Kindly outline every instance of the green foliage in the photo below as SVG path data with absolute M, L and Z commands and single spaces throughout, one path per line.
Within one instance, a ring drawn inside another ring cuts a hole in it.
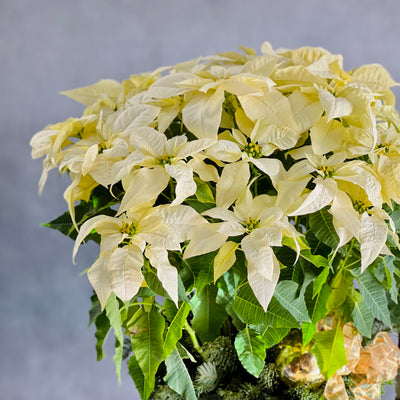
M 227 316 L 227 314 L 224 307 L 216 303 L 218 289 L 215 285 L 207 285 L 201 292 L 196 294 L 191 300 L 192 310 L 194 317 L 192 321 L 192 327 L 203 343 L 212 341 L 219 336 L 221 327 Z
M 165 338 L 164 347 L 164 358 L 167 358 L 172 352 L 175 348 L 177 342 L 181 339 L 184 326 L 189 313 L 191 308 L 189 303 L 182 303 L 178 310 L 173 302 L 167 299 L 164 304 L 164 308 L 166 316 L 170 324 L 167 329 Z
M 357 330 L 365 337 L 370 338 L 374 321 L 374 317 L 368 306 L 366 302 L 359 293 L 355 292 L 358 296 L 354 300 L 352 315 L 354 325 Z
M 104 356 L 103 348 L 103 344 L 106 338 L 111 327 L 110 323 L 106 315 L 105 310 L 104 312 L 97 316 L 95 322 L 96 330 L 95 335 L 96 341 L 96 345 L 97 361 L 100 361 Z
M 214 259 L 217 253 L 216 251 L 203 255 L 194 257 L 187 259 L 182 262 L 184 268 L 190 272 L 192 276 L 193 280 L 193 284 L 197 291 L 197 292 L 201 292 L 205 287 L 214 281 L 214 273 L 213 271 Z
M 278 393 L 277 392 L 282 385 L 279 377 L 279 373 L 274 363 L 266 363 L 263 369 L 260 374 L 259 378 L 259 382 L 258 384 L 263 393 L 270 394 Z
M 359 269 L 355 269 L 351 271 L 357 279 L 359 283 L 360 287 L 360 292 L 365 302 L 365 306 L 368 307 L 374 317 L 381 321 L 389 327 L 392 325 L 390 318 L 390 313 L 388 307 L 388 302 L 385 290 L 382 286 L 367 268 L 362 274 Z
M 218 372 L 221 376 L 231 375 L 238 369 L 239 365 L 239 361 L 237 353 L 235 348 L 232 343 L 230 338 L 225 336 L 219 336 L 212 342 L 206 343 L 202 348 L 204 358 L 207 362 L 211 362 L 215 367 Z
M 275 290 L 274 296 L 284 308 L 290 312 L 298 321 L 307 322 L 311 321 L 307 308 L 304 297 L 298 295 L 298 291 L 299 287 L 297 283 L 293 281 L 281 281 L 277 286 Z
M 147 400 L 150 396 L 153 390 L 153 386 L 149 385 L 148 380 L 146 380 L 142 370 L 140 367 L 135 355 L 132 355 L 129 360 L 128 365 L 128 369 L 129 373 L 133 380 L 138 391 L 140 395 L 143 400 Z
M 194 387 L 192 379 L 190 376 L 183 359 L 177 349 L 174 349 L 173 351 L 165 361 L 165 363 L 167 370 L 167 374 L 165 378 L 165 382 L 169 385 L 169 387 L 182 396 L 187 400 L 197 400 L 197 398 Z
M 309 225 L 312 232 L 319 241 L 328 246 L 332 249 L 336 248 L 339 242 L 339 239 L 332 222 L 332 215 L 328 212 L 328 208 L 326 207 L 314 213 L 309 215 Z
M 264 366 L 264 362 L 266 349 L 266 346 L 264 342 L 259 336 L 255 330 L 250 328 L 247 325 L 245 329 L 238 333 L 235 340 L 235 347 L 237 351 L 239 359 L 244 368 L 251 374 L 258 378 Z
M 335 372 L 347 363 L 346 352 L 344 346 L 344 337 L 339 323 L 336 327 L 330 330 L 316 333 L 314 336 L 315 341 L 312 349 L 318 361 L 318 364 L 323 375 L 328 379 L 333 376 Z
M 309 386 L 305 385 L 301 386 L 299 386 L 291 388 L 285 391 L 285 399 L 290 400 L 325 400 L 325 396 L 323 394 L 323 389 L 313 388 Z
M 311 322 L 303 322 L 302 326 L 303 344 L 305 345 L 309 343 L 313 337 L 316 332 L 316 324 L 326 315 L 327 311 L 326 306 L 330 293 L 329 286 L 325 283 L 321 289 L 318 293 L 315 298 L 311 298 L 311 294 L 309 290 L 306 293 L 306 299 L 309 312 L 311 318 Z
M 122 322 L 121 320 L 119 303 L 114 293 L 112 293 L 108 299 L 105 306 L 106 315 L 109 321 L 111 326 L 114 330 L 115 342 L 115 351 L 114 360 L 116 367 L 116 371 L 119 381 L 121 378 L 121 366 L 123 351 L 124 340 L 122 330 Z
M 164 359 L 164 337 L 165 321 L 155 308 L 151 308 L 148 312 L 141 308 L 140 308 L 130 322 L 129 330 L 131 337 L 132 348 L 138 364 L 144 375 L 144 378 L 147 386 L 153 389 L 155 382 L 155 375 L 160 364 Z
M 113 196 L 108 189 L 102 186 L 98 186 L 92 190 L 90 197 L 88 201 L 81 200 L 79 205 L 75 207 L 75 220 L 79 228 L 86 220 L 97 215 L 103 215 L 114 216 L 117 212 L 111 208 L 111 206 L 120 202 L 119 198 L 121 197 L 121 191 L 114 187 Z M 62 215 L 55 219 L 47 223 L 43 224 L 46 227 L 57 230 L 63 234 L 75 240 L 77 236 L 77 232 L 72 220 L 70 213 L 67 211 Z M 99 235 L 92 233 L 91 235 L 87 236 L 86 241 L 93 240 L 99 243 Z
M 234 300 L 232 304 L 232 309 L 241 320 L 244 323 L 253 324 L 257 324 L 262 322 L 264 318 L 265 314 L 263 309 L 254 295 L 254 294 L 248 283 L 246 282 L 237 289 Z

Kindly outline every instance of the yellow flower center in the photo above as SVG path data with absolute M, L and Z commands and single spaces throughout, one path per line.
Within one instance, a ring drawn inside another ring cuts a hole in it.
M 358 201 L 353 202 L 354 209 L 360 214 L 362 214 L 366 211 L 369 212 L 367 211 L 371 208 L 370 207 L 366 205 L 361 201 L 357 200 Z
M 163 166 L 167 164 L 171 164 L 172 162 L 173 156 L 169 155 L 164 155 L 166 156 L 159 157 L 157 160 L 159 164 Z
M 319 172 L 320 170 L 323 174 L 323 179 L 330 178 L 334 175 L 334 171 L 335 172 L 333 168 L 332 168 L 324 165 L 320 167 Z
M 249 156 L 254 158 L 257 159 L 262 157 L 262 147 L 256 143 L 250 142 L 244 148 L 244 152 L 246 152 Z
M 132 223 L 126 223 L 124 220 L 122 223 L 122 227 L 120 228 L 120 232 L 129 236 L 130 237 L 134 236 L 137 233 L 135 225 Z
M 249 217 L 249 218 L 246 219 L 242 225 L 249 231 L 247 232 L 251 232 L 258 228 L 259 228 L 260 222 L 261 221 L 254 218 Z
M 380 154 L 381 153 L 387 154 L 389 151 L 389 146 L 384 144 L 381 144 L 377 146 L 377 150 Z
M 99 143 L 98 146 L 98 154 L 102 154 L 104 150 L 108 149 L 109 147 L 110 149 L 110 145 L 107 141 L 105 142 Z

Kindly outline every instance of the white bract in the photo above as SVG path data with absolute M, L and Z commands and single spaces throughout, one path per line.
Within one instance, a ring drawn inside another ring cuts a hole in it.
M 339 238 L 338 248 L 331 251 L 334 256 L 340 247 L 354 245 L 361 254 L 360 268 L 362 272 L 381 254 L 390 254 L 387 237 L 399 245 L 390 210 L 400 204 L 400 118 L 394 107 L 394 96 L 390 88 L 396 84 L 382 66 L 371 64 L 345 72 L 341 55 L 334 55 L 321 48 L 273 49 L 269 43 L 264 43 L 261 56 L 252 49 L 243 48 L 244 55 L 232 52 L 201 58 L 133 77 L 120 83 L 106 80 L 64 93 L 87 106 L 83 116 L 50 126 L 35 135 L 31 141 L 33 158 L 45 157 L 39 186 L 42 191 L 49 170 L 56 168 L 69 174 L 71 182 L 64 195 L 78 234 L 74 254 L 85 237 L 94 231 L 101 235 L 100 256 L 87 273 L 103 306 L 112 291 L 123 301 L 131 300 L 146 283 L 143 273 L 148 268 L 156 268 L 159 280 L 171 299 L 177 304 L 178 267 L 171 264 L 171 251 L 188 258 L 219 250 L 213 262 L 215 282 L 228 272 L 237 259 L 237 252 L 243 251 L 247 265 L 247 280 L 263 309 L 267 309 L 280 275 L 281 267 L 273 251 L 286 236 L 293 238 L 302 235 L 309 215 L 327 209 L 332 216 L 331 223 Z M 83 207 L 93 207 L 75 223 L 75 204 L 78 200 Z M 93 193 L 100 188 L 111 204 L 96 206 L 99 200 Z
M 219 249 L 219 252 L 214 263 L 214 279 L 216 280 L 233 265 L 236 259 L 233 251 L 240 247 L 236 242 L 227 241 L 229 237 L 241 236 L 240 246 L 244 253 L 247 260 L 248 274 L 248 281 L 262 307 L 266 310 L 274 292 L 275 287 L 278 281 L 280 270 L 280 265 L 274 254 L 272 246 L 281 246 L 283 236 L 295 237 L 299 234 L 289 222 L 282 210 L 274 206 L 275 198 L 264 195 L 257 196 L 253 198 L 249 189 L 246 189 L 231 211 L 225 208 L 215 207 L 202 214 L 223 222 L 198 225 L 193 231 L 192 239 L 184 254 L 185 259 Z

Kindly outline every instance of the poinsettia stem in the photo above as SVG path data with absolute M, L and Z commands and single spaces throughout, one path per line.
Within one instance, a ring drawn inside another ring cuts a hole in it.
M 346 255 L 342 262 L 342 267 L 345 268 L 348 260 L 351 255 L 354 245 L 355 238 L 353 238 L 350 243 L 350 245 L 347 252 L 346 251 Z
M 184 327 L 191 339 L 193 345 L 197 352 L 199 353 L 203 360 L 205 360 L 205 357 L 197 338 L 195 331 L 192 328 L 188 322 L 189 321 L 185 321 L 185 323 Z

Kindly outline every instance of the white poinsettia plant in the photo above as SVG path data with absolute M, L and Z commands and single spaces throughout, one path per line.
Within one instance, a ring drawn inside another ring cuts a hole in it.
M 328 382 L 349 360 L 343 328 L 348 323 L 365 338 L 370 338 L 377 320 L 387 329 L 400 325 L 398 306 L 400 277 L 400 246 L 397 234 L 400 224 L 400 121 L 391 87 L 396 84 L 382 65 L 372 64 L 344 72 L 342 58 L 321 48 L 281 49 L 274 51 L 269 43 L 263 43 L 261 55 L 246 47 L 241 54 L 230 52 L 202 58 L 132 77 L 125 81 L 103 80 L 90 86 L 63 93 L 87 106 L 84 116 L 46 127 L 31 139 L 33 158 L 44 157 L 40 191 L 50 170 L 56 168 L 72 178 L 64 194 L 69 211 L 46 225 L 75 239 L 74 257 L 83 241 L 93 240 L 100 245 L 99 257 L 86 272 L 95 292 L 91 317 L 96 322 L 98 359 L 102 357 L 102 343 L 111 326 L 115 330 L 117 372 L 121 365 L 124 337 L 129 338 L 133 352 L 128 367 L 143 399 L 149 398 L 156 384 L 156 374 L 163 370 L 169 387 L 188 400 L 197 399 L 188 363 L 202 360 L 202 346 L 222 335 L 231 337 L 243 368 L 257 378 L 265 366 L 265 351 L 280 342 L 293 328 L 302 330 L 302 347 L 316 356 L 321 373 Z M 335 320 L 328 333 L 317 325 L 328 316 Z

